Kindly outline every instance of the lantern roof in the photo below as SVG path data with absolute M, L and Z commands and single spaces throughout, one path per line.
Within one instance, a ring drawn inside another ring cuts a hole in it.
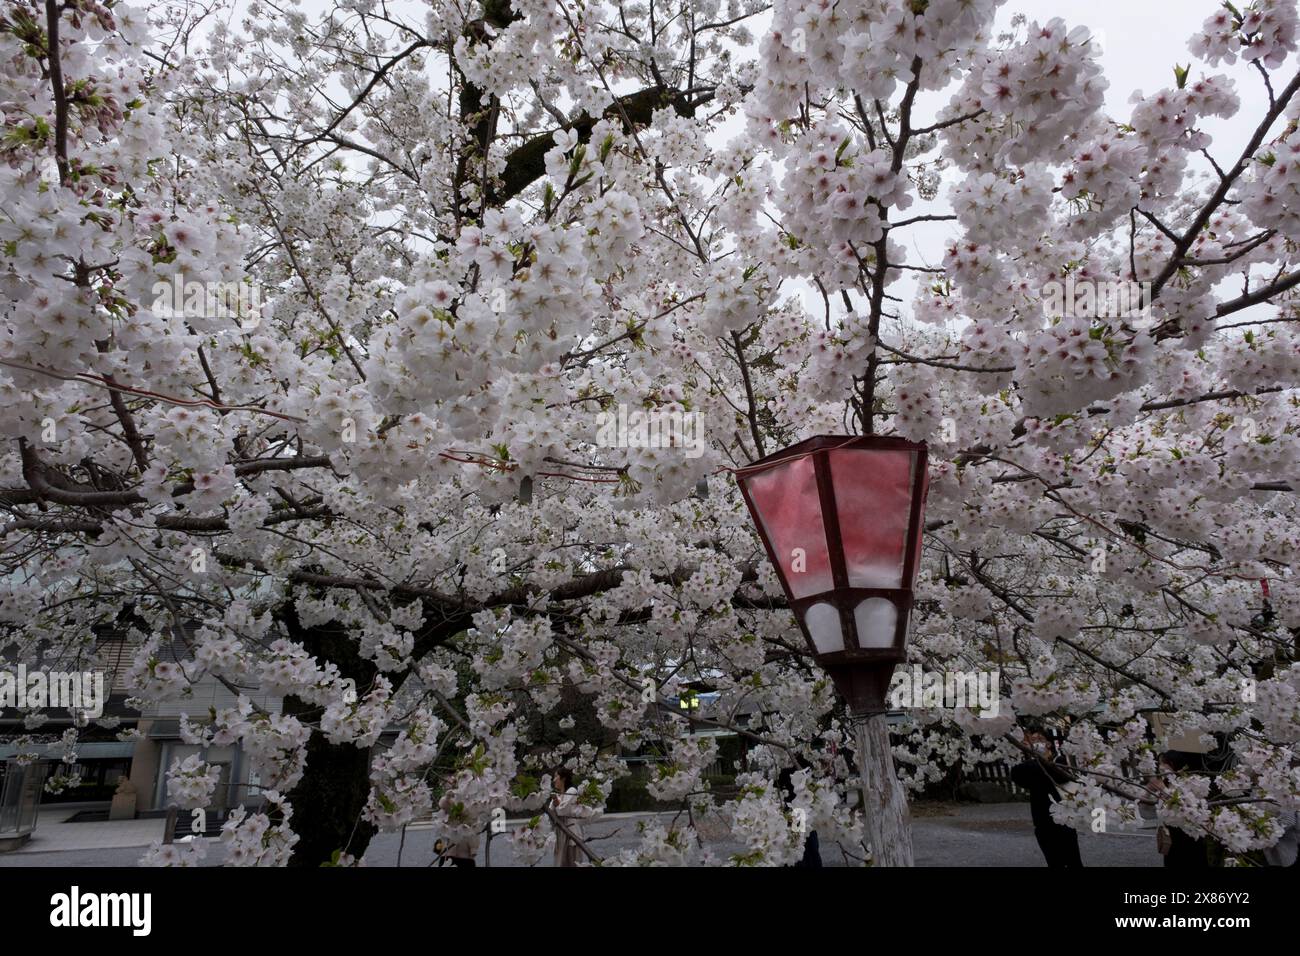
M 899 436 L 872 435 L 860 436 L 828 435 L 817 435 L 760 458 L 749 464 L 733 470 L 740 477 L 794 459 L 802 457 L 817 451 L 846 448 L 898 449 L 912 451 L 927 449 L 925 442 L 914 442 Z

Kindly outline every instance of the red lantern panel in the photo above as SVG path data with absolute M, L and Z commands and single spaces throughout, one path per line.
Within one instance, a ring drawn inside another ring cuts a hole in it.
M 828 451 L 848 585 L 855 588 L 900 588 L 905 586 L 903 581 L 913 486 L 917 455 L 910 450 L 893 450 L 847 448 Z
M 746 478 L 747 491 L 754 505 L 753 511 L 772 550 L 781 575 L 795 599 L 829 591 L 834 587 L 813 456 L 804 456 L 752 474 Z

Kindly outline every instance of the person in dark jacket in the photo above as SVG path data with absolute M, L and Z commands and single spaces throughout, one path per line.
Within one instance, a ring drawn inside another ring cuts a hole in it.
M 823 866 L 819 850 L 819 838 L 816 830 L 811 830 L 806 838 L 803 858 L 793 866 L 798 867 L 819 868 Z
M 791 865 L 795 867 L 812 868 L 820 868 L 824 866 L 820 856 L 818 835 L 816 829 L 812 829 L 806 834 L 803 854 L 799 862 Z M 794 799 L 793 773 L 791 768 L 785 768 L 778 776 L 777 784 L 788 801 Z
M 1210 849 L 1209 842 L 1205 836 L 1197 837 L 1178 827 L 1166 826 L 1167 843 L 1163 851 L 1163 863 L 1165 867 L 1198 869 L 1210 867 L 1209 857 Z M 1204 762 L 1200 755 L 1177 751 L 1168 751 L 1160 757 L 1160 768 L 1164 774 L 1170 775 L 1185 771 L 1203 770 Z
M 1049 738 L 1044 734 L 1033 732 L 1026 734 L 1025 742 L 1036 755 L 1011 768 L 1011 779 L 1015 784 L 1028 792 L 1035 837 L 1044 855 L 1048 867 L 1082 867 L 1077 835 L 1074 829 L 1056 823 L 1051 816 L 1051 804 L 1061 798 L 1056 784 L 1068 782 L 1069 777 L 1056 765 L 1056 757 Z

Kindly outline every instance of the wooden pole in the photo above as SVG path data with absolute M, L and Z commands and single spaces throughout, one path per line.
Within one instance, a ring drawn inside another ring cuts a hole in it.
M 873 866 L 913 866 L 913 855 L 908 805 L 903 788 L 895 775 L 886 717 L 883 712 L 855 718 L 857 759 L 862 787 L 864 819 L 864 837 L 872 853 Z
M 174 805 L 168 808 L 165 820 L 163 844 L 172 844 L 174 841 L 175 833 L 178 821 L 179 808 Z

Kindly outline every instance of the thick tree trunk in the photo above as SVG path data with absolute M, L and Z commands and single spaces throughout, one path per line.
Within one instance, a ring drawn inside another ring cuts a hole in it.
M 337 849 L 360 860 L 376 830 L 360 818 L 370 791 L 370 751 L 348 744 L 332 745 L 317 730 L 309 739 L 305 772 L 297 786 L 287 795 L 294 812 L 290 827 L 299 837 L 289 865 L 316 867 L 329 862 Z M 378 672 L 373 662 L 360 657 L 357 639 L 337 623 L 303 628 L 291 604 L 281 608 L 277 617 L 289 635 L 318 660 L 334 662 L 343 678 L 352 678 L 360 695 L 364 695 Z M 416 661 L 470 625 L 469 612 L 448 615 L 439 613 L 433 623 L 416 632 L 413 656 Z M 319 722 L 321 710 L 291 695 L 284 700 L 284 711 L 313 726 Z M 390 675 L 394 693 L 401 687 L 405 674 Z
M 317 732 L 309 739 L 305 772 L 300 782 L 287 796 L 293 808 L 291 827 L 300 838 L 293 851 L 290 866 L 316 867 L 329 862 L 336 850 L 362 858 L 376 828 L 360 818 L 369 794 L 370 752 L 350 744 L 334 745 Z M 305 707 L 297 698 L 286 698 L 285 712 L 293 713 L 293 706 Z
M 903 788 L 895 775 L 885 714 L 876 714 L 856 720 L 857 761 L 861 776 L 864 805 L 865 839 L 871 850 L 874 866 L 913 866 L 913 858 L 909 811 Z
M 336 850 L 361 859 L 376 829 L 360 818 L 369 794 L 370 750 L 349 744 L 333 745 L 317 730 L 309 738 L 304 776 L 287 796 L 294 812 L 290 827 L 299 837 L 289 865 L 315 867 L 329 862 Z M 302 628 L 292 608 L 285 608 L 280 618 L 290 635 L 318 660 L 334 662 L 343 677 L 354 680 L 359 693 L 363 695 L 377 673 L 373 663 L 360 657 L 356 640 L 337 624 Z M 321 709 L 292 695 L 284 699 L 284 712 L 312 725 L 320 721 Z

